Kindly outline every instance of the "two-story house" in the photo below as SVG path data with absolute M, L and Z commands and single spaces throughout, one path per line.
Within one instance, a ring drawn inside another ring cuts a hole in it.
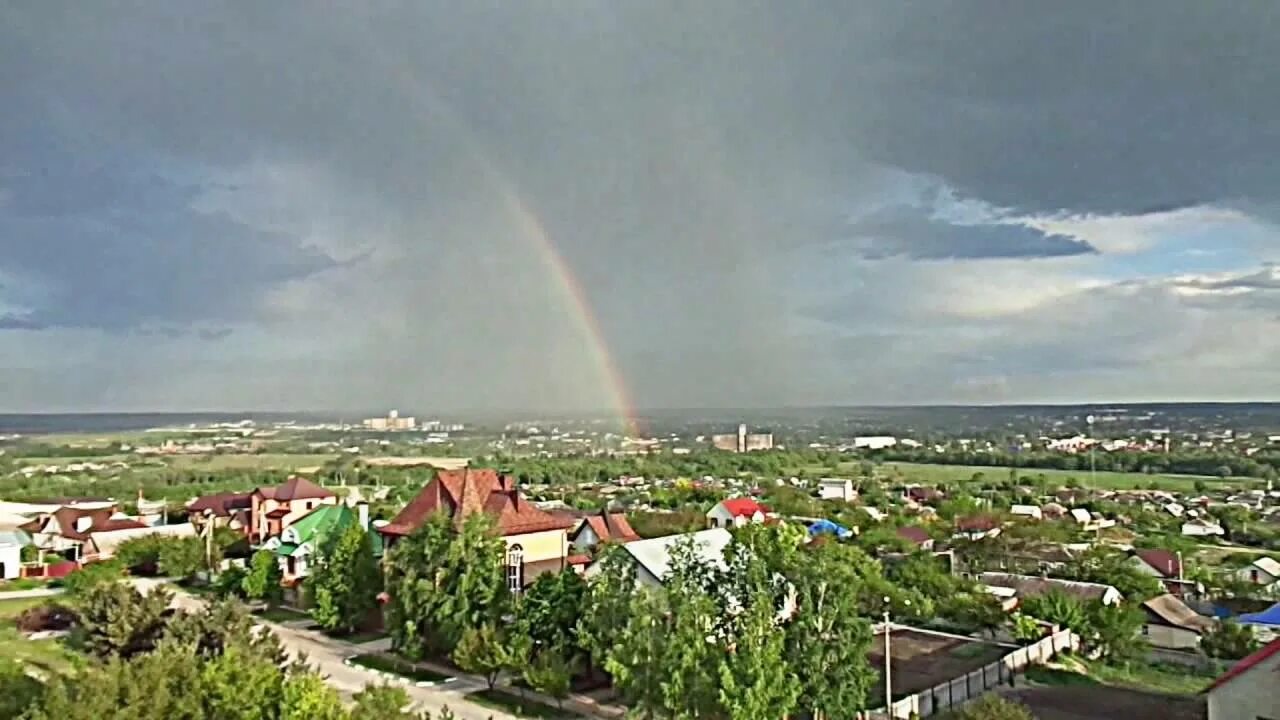
M 399 539 L 413 534 L 435 513 L 445 513 L 456 528 L 461 528 L 468 517 L 481 512 L 491 518 L 495 530 L 506 543 L 506 568 L 508 588 L 518 593 L 540 574 L 560 571 L 570 566 L 570 557 L 567 530 L 576 523 L 572 518 L 553 515 L 539 508 L 524 498 L 517 488 L 516 477 L 489 469 L 440 470 L 434 479 L 387 524 L 379 528 L 388 552 Z
M 271 537 L 278 536 L 291 524 L 321 505 L 333 505 L 338 502 L 335 494 L 302 477 L 293 476 L 277 487 L 256 488 L 250 495 L 250 542 L 256 544 L 264 542 Z

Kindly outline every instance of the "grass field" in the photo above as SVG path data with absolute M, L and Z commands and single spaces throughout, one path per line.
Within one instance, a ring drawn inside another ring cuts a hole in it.
M 59 639 L 30 640 L 22 636 L 14 626 L 14 619 L 25 610 L 48 602 L 52 598 L 25 598 L 13 600 L 0 600 L 0 657 L 11 659 L 49 673 L 66 674 L 73 672 L 82 664 L 83 658 L 66 647 Z
M 304 468 L 321 466 L 336 457 L 334 454 L 302 454 L 263 453 L 257 454 L 174 455 L 165 457 L 164 462 L 173 468 L 221 470 L 235 469 L 258 470 L 296 470 Z
M 1017 477 L 1045 475 L 1051 482 L 1063 483 L 1072 478 L 1086 487 L 1114 490 L 1146 489 L 1154 482 L 1163 491 L 1194 492 L 1196 481 L 1202 481 L 1210 487 L 1229 488 L 1262 487 L 1264 481 L 1247 478 L 1222 478 L 1209 476 L 1169 475 L 1099 471 L 1092 475 L 1088 469 L 1071 471 L 1033 468 L 1017 468 Z M 878 467 L 879 473 L 894 475 L 897 469 L 908 482 L 927 484 L 947 484 L 968 482 L 979 472 L 988 480 L 1000 480 L 1008 477 L 1010 468 L 985 466 L 943 465 L 891 462 Z

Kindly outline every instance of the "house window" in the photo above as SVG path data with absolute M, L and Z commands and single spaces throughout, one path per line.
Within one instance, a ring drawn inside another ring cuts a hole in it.
M 512 546 L 507 550 L 506 561 L 506 574 L 508 589 L 513 593 L 519 593 L 523 585 L 523 550 L 521 546 L 517 544 Z
M 1141 630 L 1141 634 L 1144 636 L 1149 636 L 1150 632 L 1150 630 L 1149 626 L 1145 625 L 1143 625 Z

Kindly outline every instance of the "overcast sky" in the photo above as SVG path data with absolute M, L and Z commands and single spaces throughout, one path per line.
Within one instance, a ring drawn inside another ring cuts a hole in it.
M 542 244 L 549 241 L 575 277 L 626 389 L 639 407 L 1280 399 L 1280 3 L 1185 0 L 1073 2 L 743 2 L 452 1 L 436 3 L 9 3 L 0 27 L 0 411 L 255 409 L 607 409 L 618 402 L 589 330 Z

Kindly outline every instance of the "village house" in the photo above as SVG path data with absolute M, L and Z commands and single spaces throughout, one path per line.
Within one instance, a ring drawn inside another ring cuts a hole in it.
M 1196 591 L 1196 582 L 1184 580 L 1184 570 L 1181 554 L 1157 548 L 1139 548 L 1131 551 L 1129 563 L 1143 573 L 1158 578 L 1167 591 L 1179 597 L 1184 597 Z
M 296 520 L 277 537 L 270 538 L 262 545 L 263 549 L 274 552 L 278 559 L 285 584 L 293 584 L 310 574 L 311 559 L 325 542 L 335 535 L 343 532 L 353 525 L 358 525 L 367 530 L 369 526 L 368 506 L 362 503 L 353 508 L 343 504 L 319 506 L 306 515 Z M 382 548 L 381 537 L 375 532 L 371 537 L 374 555 L 380 557 Z
M 723 500 L 706 513 L 709 528 L 721 528 L 740 527 L 750 523 L 763 523 L 770 511 L 767 507 L 748 497 L 742 497 Z
M 731 534 L 724 528 L 719 527 L 690 533 L 666 536 L 635 541 L 624 545 L 624 549 L 635 565 L 637 585 L 644 588 L 660 588 L 670 574 L 670 551 L 680 542 L 689 542 L 697 557 L 711 566 L 723 570 L 727 569 L 723 554 L 732 540 Z M 598 574 L 604 560 L 597 560 L 587 567 L 584 574 L 588 577 Z
M 1213 627 L 1215 621 L 1194 611 L 1174 595 L 1167 593 L 1145 601 L 1142 605 L 1146 618 L 1142 631 L 1142 635 L 1152 647 L 1175 650 L 1193 650 L 1199 647 L 1201 637 Z
M 60 556 L 75 562 L 97 559 L 100 550 L 93 540 L 94 534 L 128 529 L 146 529 L 146 525 L 119 512 L 117 504 L 103 506 L 63 506 L 48 514 L 42 514 L 19 528 L 30 534 L 33 544 L 42 556 L 51 554 Z
M 377 531 L 383 535 L 386 549 L 390 550 L 398 540 L 415 532 L 435 513 L 444 513 L 459 530 L 467 518 L 480 512 L 492 519 L 496 531 L 506 543 L 505 567 L 508 586 L 513 592 L 519 592 L 543 573 L 560 571 L 572 565 L 585 564 L 587 557 L 570 557 L 567 530 L 575 523 L 572 519 L 548 513 L 524 498 L 517 488 L 516 477 L 489 469 L 441 470 L 396 517 Z
M 847 478 L 823 478 L 818 481 L 818 498 L 826 500 L 835 500 L 849 502 L 856 498 L 857 494 L 854 490 L 852 480 Z
M 1225 535 L 1225 531 L 1219 524 L 1207 519 L 1199 518 L 1188 521 L 1182 524 L 1181 529 L 1182 535 L 1196 537 L 1217 536 L 1221 536 Z
M 991 572 L 983 572 L 978 575 L 977 581 L 988 588 L 988 592 L 1001 598 L 1006 598 L 1010 596 L 1009 590 L 1020 602 L 1052 592 L 1060 592 L 1081 602 L 1087 603 L 1097 601 L 1105 605 L 1119 604 L 1123 596 L 1115 587 L 1109 585 L 1044 577 Z
M 8 580 L 18 578 L 21 573 L 22 559 L 22 549 L 31 544 L 31 536 L 24 531 L 15 527 L 0 528 L 0 580 Z
M 895 533 L 898 537 L 911 543 L 921 550 L 928 552 L 933 550 L 934 546 L 934 541 L 929 534 L 924 528 L 917 526 L 903 526 L 896 529 Z
M 972 541 L 977 541 L 998 536 L 1001 532 L 1001 525 L 997 519 L 988 515 L 973 516 L 958 518 L 955 523 L 956 532 L 953 537 L 959 539 L 966 539 Z
M 1280 562 L 1270 557 L 1259 557 L 1247 566 L 1236 571 L 1235 575 L 1237 579 L 1256 586 L 1265 593 L 1275 593 L 1280 594 Z
M 574 550 L 581 553 L 589 552 L 604 543 L 627 543 L 640 539 L 630 525 L 623 513 L 610 513 L 606 508 L 595 514 L 581 518 L 569 534 L 568 539 Z
M 1016 517 L 1021 517 L 1036 520 L 1040 520 L 1044 517 L 1041 508 L 1033 505 L 1013 505 L 1010 509 L 1010 514 Z
M 252 497 L 253 493 L 222 493 L 194 498 L 186 503 L 189 519 L 196 527 L 198 531 L 202 532 L 206 524 L 211 523 L 216 528 L 227 528 L 247 534 L 253 525 L 251 519 L 253 503 Z
M 305 478 L 298 476 L 293 476 L 277 487 L 256 488 L 250 495 L 250 542 L 254 544 L 265 542 L 268 538 L 280 535 L 288 526 L 320 505 L 332 505 L 337 503 L 336 495 Z
M 1237 663 L 1218 679 L 1205 691 L 1208 701 L 1208 720 L 1280 720 L 1280 638 Z

